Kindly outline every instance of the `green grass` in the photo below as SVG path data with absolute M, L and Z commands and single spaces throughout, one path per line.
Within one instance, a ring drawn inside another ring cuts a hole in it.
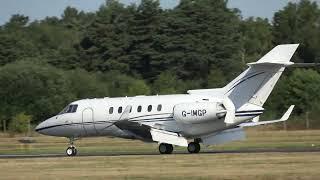
M 203 150 L 239 150 L 270 149 L 279 149 L 294 148 L 298 149 L 303 148 L 311 148 L 320 149 L 320 131 L 263 131 L 249 130 L 247 133 L 247 140 L 243 141 L 234 142 L 216 146 L 202 147 Z M 45 136 L 35 136 L 36 143 L 28 144 L 23 144 L 18 141 L 21 137 L 10 138 L 6 135 L 2 134 L 0 137 L 0 154 L 63 154 L 68 145 L 68 141 L 66 138 L 62 138 Z M 135 152 L 157 152 L 158 145 L 155 143 L 146 143 L 136 140 L 130 140 L 114 138 L 100 137 L 98 138 L 87 138 L 81 139 L 75 142 L 78 149 L 79 153 L 88 153 L 119 152 L 126 153 Z M 185 151 L 185 148 L 175 147 L 175 150 Z
M 23 159 L 0 159 L 0 178 L 7 179 L 246 179 L 250 180 L 261 179 L 317 179 L 320 175 L 320 153 L 261 153 L 255 154 L 252 153 L 248 154 L 204 154 L 182 155 L 165 155 L 143 156 L 116 156 L 108 157 L 104 156 L 100 157 L 75 157 Z
M 254 180 L 259 179 L 265 180 L 300 179 L 319 179 L 320 175 L 320 152 L 306 153 L 268 153 L 200 154 L 146 155 L 148 156 L 138 155 L 106 156 L 88 157 L 73 157 L 6 159 L 0 159 L 0 179 L 74 179 L 78 180 L 85 179 L 160 179 L 166 180 L 173 179 L 219 179 L 223 180 L 236 179 Z M 201 148 L 205 150 L 237 150 L 246 149 L 250 150 L 257 149 L 313 148 L 320 149 L 320 131 L 263 131 L 253 130 L 247 131 L 248 137 L 247 141 L 234 142 L 223 145 L 206 147 Z M 151 152 L 158 152 L 157 148 L 157 144 L 123 139 L 101 137 L 99 138 L 88 138 L 75 141 L 80 153 L 124 152 L 122 153 Z M 2 134 L 0 137 L 0 154 L 32 154 L 45 153 L 63 154 L 68 144 L 66 138 L 60 138 L 44 136 L 39 136 L 33 137 L 37 142 L 29 145 L 24 145 L 18 142 L 21 137 L 10 138 L 6 135 Z M 175 148 L 181 151 L 186 151 L 185 148 Z

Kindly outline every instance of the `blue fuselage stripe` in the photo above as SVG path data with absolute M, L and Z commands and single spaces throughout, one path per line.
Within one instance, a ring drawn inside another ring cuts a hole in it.
M 254 114 L 236 114 L 236 117 L 243 117 L 254 116 L 258 116 L 262 114 L 263 113 L 257 113 L 259 114 L 256 113 Z

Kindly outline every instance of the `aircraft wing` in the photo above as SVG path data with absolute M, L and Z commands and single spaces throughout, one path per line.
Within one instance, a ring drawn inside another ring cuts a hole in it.
M 183 146 L 187 147 L 188 145 L 187 139 L 182 136 L 178 133 L 174 132 L 171 132 L 154 128 L 140 123 L 127 120 L 124 120 L 113 123 L 119 128 L 125 131 L 129 132 L 135 136 L 135 137 L 144 141 L 153 141 L 161 143 L 165 143 L 174 145 Z
M 129 104 L 125 109 L 124 111 L 121 115 L 119 121 L 122 121 L 130 119 L 129 118 L 129 114 L 132 108 L 131 104 L 130 106 Z
M 152 137 L 150 133 L 151 127 L 150 127 L 146 125 L 140 124 L 140 123 L 127 120 L 120 120 L 116 122 L 115 121 L 114 125 L 121 129 L 129 134 L 133 135 L 135 138 L 140 139 L 145 141 L 149 141 L 153 138 Z
M 129 114 L 132 107 L 131 106 L 127 106 L 124 111 L 119 120 L 113 124 L 122 130 L 128 132 L 137 138 L 146 141 L 153 141 L 161 143 L 166 143 L 174 145 L 183 146 L 187 147 L 188 145 L 187 139 L 183 137 L 178 133 L 174 132 L 171 132 L 164 130 L 157 129 L 153 127 L 134 121 L 130 121 L 129 118 Z
M 237 126 L 242 127 L 251 127 L 261 125 L 271 124 L 274 123 L 287 121 L 292 112 L 294 108 L 294 105 L 291 105 L 284 115 L 279 119 L 277 120 L 264 121 L 258 122 L 253 122 L 243 123 Z

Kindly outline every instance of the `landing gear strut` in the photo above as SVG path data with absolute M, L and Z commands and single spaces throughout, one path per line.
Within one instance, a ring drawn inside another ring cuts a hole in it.
M 159 152 L 162 154 L 171 154 L 173 151 L 173 146 L 171 144 L 161 143 L 159 146 Z
M 197 142 L 191 142 L 189 143 L 187 148 L 189 153 L 199 153 L 200 151 L 200 144 Z
M 70 139 L 69 144 L 70 144 L 68 148 L 66 150 L 66 154 L 69 156 L 76 156 L 77 154 L 77 150 L 73 143 L 74 142 L 74 138 L 70 138 L 69 141 Z

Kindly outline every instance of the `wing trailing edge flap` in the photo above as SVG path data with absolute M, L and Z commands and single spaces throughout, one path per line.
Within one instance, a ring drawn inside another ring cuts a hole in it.
M 244 140 L 246 139 L 246 135 L 243 129 L 244 128 L 233 128 L 235 129 L 230 129 L 222 131 L 218 133 L 216 133 L 202 137 L 201 138 L 203 144 L 206 145 L 215 145 L 222 144 L 233 141 L 237 141 Z
M 181 136 L 177 133 L 167 131 L 156 129 L 151 129 L 150 131 L 153 141 L 159 142 L 160 143 L 164 143 L 181 146 L 186 147 L 188 146 L 188 142 L 187 139 Z

